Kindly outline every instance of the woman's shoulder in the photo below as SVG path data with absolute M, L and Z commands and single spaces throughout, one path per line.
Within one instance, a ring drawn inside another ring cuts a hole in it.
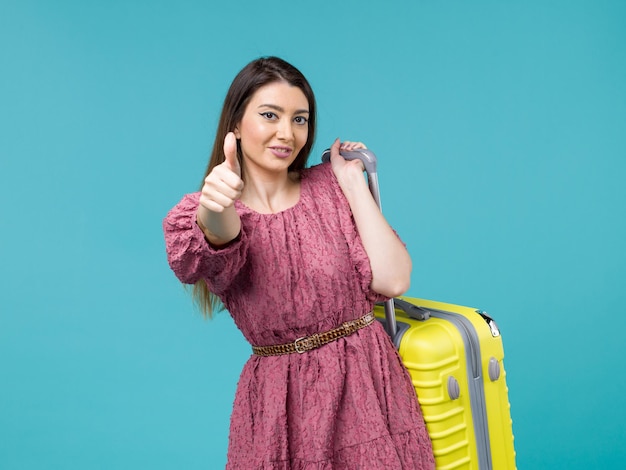
M 307 194 L 307 199 L 313 200 L 315 206 L 325 206 L 330 203 L 333 206 L 341 205 L 341 203 L 345 198 L 332 169 L 331 163 L 323 163 L 307 168 L 301 173 L 303 194 Z
M 336 181 L 330 163 L 321 163 L 305 169 L 301 173 L 301 177 L 302 181 L 307 181 L 307 183 L 314 187 L 332 185 Z
M 181 199 L 170 209 L 169 213 L 177 213 L 191 211 L 195 211 L 199 203 L 200 192 L 195 192 L 183 195 Z
M 201 194 L 199 191 L 198 192 L 194 192 L 185 194 L 183 196 L 178 204 L 187 205 L 192 205 L 196 206 L 198 205 Z
M 332 168 L 330 162 L 323 162 L 325 163 L 320 163 L 304 169 L 302 172 L 302 177 L 315 177 L 319 175 L 327 174 L 332 172 Z

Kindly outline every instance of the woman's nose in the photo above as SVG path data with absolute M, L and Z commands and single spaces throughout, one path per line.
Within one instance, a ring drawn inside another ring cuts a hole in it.
M 292 127 L 292 123 L 287 120 L 281 120 L 278 125 L 277 133 L 277 137 L 284 140 L 288 140 L 292 139 L 294 134 Z

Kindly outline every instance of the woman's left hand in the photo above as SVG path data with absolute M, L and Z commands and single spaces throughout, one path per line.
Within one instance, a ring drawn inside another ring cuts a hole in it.
M 331 163 L 333 171 L 341 188 L 346 196 L 357 186 L 366 182 L 363 176 L 364 166 L 361 160 L 357 159 L 351 160 L 345 160 L 340 154 L 341 149 L 349 151 L 368 148 L 361 142 L 344 141 L 343 143 L 337 138 L 331 147 Z
M 348 151 L 360 149 L 365 149 L 367 148 L 364 143 L 360 142 L 345 141 L 340 144 L 340 150 L 346 150 Z

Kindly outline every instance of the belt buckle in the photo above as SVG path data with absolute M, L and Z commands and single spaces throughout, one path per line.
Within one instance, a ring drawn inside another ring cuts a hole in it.
M 296 352 L 302 354 L 308 351 L 319 347 L 319 334 L 315 334 L 310 336 L 301 337 L 295 340 L 293 344 Z

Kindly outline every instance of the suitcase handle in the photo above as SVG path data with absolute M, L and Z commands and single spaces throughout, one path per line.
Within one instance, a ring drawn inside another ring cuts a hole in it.
M 359 149 L 350 151 L 340 150 L 340 155 L 347 160 L 352 160 L 359 159 L 363 164 L 368 178 L 369 188 L 376 203 L 381 210 L 382 211 L 377 173 L 377 157 L 373 152 L 367 149 Z M 330 149 L 326 149 L 322 155 L 322 162 L 326 163 L 330 161 Z
M 377 173 L 377 159 L 375 154 L 371 151 L 367 149 L 356 149 L 358 150 L 346 151 L 340 150 L 340 154 L 344 159 L 349 160 L 359 159 L 363 163 L 368 179 L 369 189 L 377 205 L 382 213 L 382 208 Z M 394 300 L 389 298 L 384 304 L 386 323 L 386 329 L 391 338 L 395 338 L 397 331 Z M 330 149 L 326 149 L 322 155 L 322 162 L 326 163 L 330 161 Z
M 424 321 L 430 319 L 430 311 L 424 308 L 399 298 L 395 298 L 394 301 L 395 307 L 399 308 L 406 313 L 408 317 L 420 321 Z
M 376 173 L 377 165 L 377 159 L 374 153 L 367 149 L 358 149 L 350 151 L 340 150 L 340 154 L 344 159 L 349 160 L 359 159 L 364 163 L 365 171 L 369 174 Z M 322 161 L 326 163 L 330 161 L 330 149 L 326 149 L 322 155 Z

